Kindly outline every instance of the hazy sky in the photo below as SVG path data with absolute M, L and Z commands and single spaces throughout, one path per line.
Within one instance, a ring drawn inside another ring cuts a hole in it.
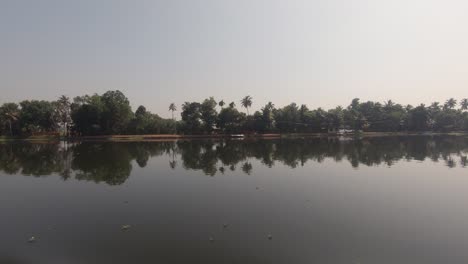
M 254 98 L 253 108 L 257 109 L 270 100 L 278 107 L 292 102 L 305 103 L 310 107 L 346 105 L 355 97 L 380 101 L 391 99 L 403 103 L 442 101 L 449 97 L 468 98 L 468 1 L 464 0 L 303 0 L 171 0 L 163 1 L 73 0 L 0 0 L 0 103 L 25 99 L 55 99 L 63 93 L 71 97 L 88 93 L 102 93 L 107 90 L 121 89 L 131 101 L 134 108 L 141 104 L 163 116 L 170 116 L 167 107 L 171 101 L 179 105 L 185 101 L 201 100 L 209 96 L 239 103 L 240 98 L 248 94 Z

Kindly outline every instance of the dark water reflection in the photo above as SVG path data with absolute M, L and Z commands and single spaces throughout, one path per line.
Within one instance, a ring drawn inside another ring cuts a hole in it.
M 464 136 L 408 137 L 378 137 L 359 140 L 317 139 L 151 142 L 127 143 L 92 142 L 65 144 L 42 144 L 22 143 L 0 144 L 0 263 L 326 263 L 466 263 L 468 259 L 468 183 L 467 172 L 468 138 Z M 26 243 L 30 236 L 37 236 L 37 243 Z M 121 225 L 132 225 L 128 231 L 121 231 Z
M 99 142 L 40 144 L 25 143 L 19 144 L 0 144 L 0 171 L 6 174 L 17 174 L 39 176 L 58 174 L 65 180 L 71 177 L 80 180 L 88 180 L 96 182 L 105 182 L 111 185 L 122 184 L 131 174 L 133 160 L 139 167 L 144 168 L 150 158 L 163 156 L 169 158 L 168 165 L 172 170 L 181 165 L 186 170 L 200 170 L 211 176 L 222 174 L 227 170 L 235 171 L 239 170 L 246 174 L 250 174 L 254 168 L 249 160 L 258 160 L 264 166 L 272 168 L 279 163 L 292 168 L 303 166 L 308 162 L 321 162 L 329 158 L 337 162 L 348 161 L 352 167 L 382 165 L 390 166 L 401 160 L 423 161 L 427 159 L 436 162 L 442 162 L 450 168 L 467 166 L 468 138 L 459 136 L 414 136 L 410 137 L 379 137 L 356 140 L 342 140 L 334 138 L 320 139 L 251 140 L 217 141 L 140 142 L 124 143 Z

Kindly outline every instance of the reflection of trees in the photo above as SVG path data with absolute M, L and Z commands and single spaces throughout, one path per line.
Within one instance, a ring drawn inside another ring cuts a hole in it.
M 22 143 L 0 144 L 0 171 L 9 174 L 20 174 L 38 176 L 56 174 L 65 179 L 72 177 L 79 180 L 86 180 L 114 185 L 124 183 L 131 173 L 133 161 L 141 167 L 145 167 L 151 157 L 165 155 L 169 157 L 169 166 L 175 170 L 179 158 L 185 169 L 200 170 L 209 175 L 224 174 L 227 170 L 235 171 L 236 167 L 249 175 L 253 169 L 252 158 L 271 168 L 278 162 L 290 167 L 302 166 L 308 161 L 321 162 L 326 159 L 338 161 L 347 160 L 354 168 L 362 165 L 371 166 L 383 164 L 389 166 L 400 160 L 421 160 L 443 161 L 445 165 L 451 168 L 458 166 L 467 167 L 468 139 L 464 137 L 446 136 L 416 137 L 377 137 L 358 140 L 342 140 L 327 138 L 260 140 L 228 140 L 224 141 L 200 140 L 169 142 L 112 143 L 93 142 L 70 144 L 42 144 Z
M 56 143 L 47 144 L 17 143 L 7 144 L 0 144 L 0 170 L 8 174 L 15 174 L 19 173 L 24 175 L 43 176 L 54 174 L 58 174 L 65 180 L 73 176 L 75 179 L 106 183 L 112 185 L 122 184 L 129 176 L 132 170 L 132 161 L 134 160 L 139 166 L 144 167 L 151 156 L 158 156 L 169 152 L 170 147 L 175 144 L 172 142 L 168 142 L 155 144 L 141 143 L 110 143 L 89 142 L 72 145 Z

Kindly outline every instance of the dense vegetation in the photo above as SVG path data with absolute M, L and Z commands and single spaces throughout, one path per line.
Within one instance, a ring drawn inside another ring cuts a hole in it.
M 96 94 L 76 97 L 72 100 L 63 95 L 56 101 L 25 100 L 19 103 L 4 103 L 0 108 L 0 135 L 23 136 L 48 133 L 59 133 L 63 135 L 78 135 L 141 134 L 168 134 L 172 133 L 191 134 L 232 133 L 310 133 L 334 131 L 341 129 L 388 132 L 403 131 L 468 131 L 468 99 L 462 99 L 459 104 L 453 97 L 442 104 L 435 102 L 428 106 L 421 104 L 416 107 L 394 103 L 390 100 L 384 103 L 368 101 L 364 102 L 355 99 L 345 108 L 339 106 L 333 109 L 325 110 L 321 108 L 309 109 L 305 104 L 299 105 L 293 103 L 277 109 L 271 101 L 251 115 L 249 111 L 253 103 L 250 96 L 245 97 L 239 102 L 248 114 L 239 111 L 233 101 L 227 105 L 223 100 L 216 102 L 212 96 L 201 102 L 185 102 L 181 107 L 181 121 L 176 121 L 174 117 L 177 107 L 173 102 L 169 106 L 173 119 L 165 119 L 146 110 L 145 106 L 139 106 L 134 113 L 125 95 L 119 91 L 109 91 L 101 95 Z

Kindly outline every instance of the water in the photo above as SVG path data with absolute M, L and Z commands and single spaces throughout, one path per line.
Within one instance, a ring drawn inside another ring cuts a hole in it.
M 468 137 L 431 137 L 415 136 L 411 137 L 385 137 L 357 140 L 315 139 L 153 142 L 125 143 L 94 142 L 69 144 L 43 143 L 0 144 L 0 263 L 78 264 L 87 263 L 346 263 L 467 263 L 468 259 Z M 36 242 L 27 243 L 33 235 Z M 122 225 L 129 225 L 128 230 L 122 230 Z

